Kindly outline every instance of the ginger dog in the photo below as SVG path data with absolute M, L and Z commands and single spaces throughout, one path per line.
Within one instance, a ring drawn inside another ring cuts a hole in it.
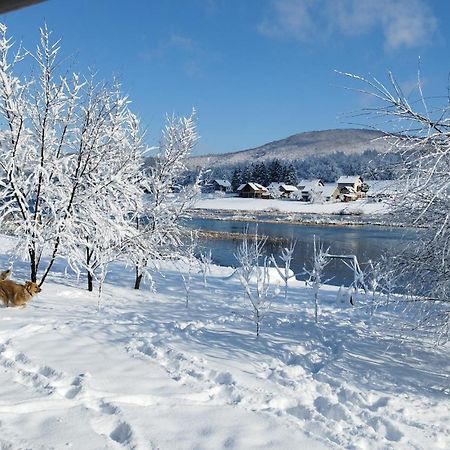
M 41 292 L 41 288 L 35 283 L 30 281 L 26 281 L 24 285 L 22 285 L 10 280 L 2 280 L 0 283 L 0 297 L 6 307 L 11 306 L 26 306 L 26 303 L 37 293 Z

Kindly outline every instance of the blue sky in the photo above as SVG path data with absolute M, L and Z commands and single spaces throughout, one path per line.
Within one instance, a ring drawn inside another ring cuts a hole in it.
M 342 87 L 355 85 L 334 73 L 335 69 L 385 79 L 387 70 L 392 70 L 406 91 L 413 89 L 420 55 L 425 90 L 430 96 L 445 95 L 447 91 L 449 67 L 450 2 L 437 0 L 138 0 L 50 0 L 6 15 L 0 18 L 9 27 L 9 34 L 29 48 L 36 44 L 39 27 L 46 22 L 56 38 L 62 37 L 62 54 L 75 57 L 74 69 L 84 72 L 93 67 L 104 80 L 118 75 L 132 100 L 134 109 L 148 129 L 149 143 L 156 144 L 166 113 L 188 114 L 193 106 L 197 109 L 200 140 L 195 153 L 235 151 L 253 147 L 303 131 L 350 127 L 351 118 L 342 115 L 366 106 L 367 99 Z

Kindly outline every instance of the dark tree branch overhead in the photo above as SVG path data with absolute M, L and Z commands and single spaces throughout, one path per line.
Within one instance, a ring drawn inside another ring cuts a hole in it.
M 0 14 L 2 14 L 21 8 L 45 1 L 46 0 L 1 0 L 0 3 Z

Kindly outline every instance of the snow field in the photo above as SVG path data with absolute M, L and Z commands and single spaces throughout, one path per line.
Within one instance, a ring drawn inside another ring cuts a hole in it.
M 233 211 L 266 211 L 288 213 L 330 214 L 339 214 L 344 210 L 349 214 L 386 214 L 389 210 L 389 206 L 385 203 L 371 202 L 365 199 L 346 203 L 340 202 L 310 203 L 291 200 L 269 199 L 260 199 L 233 197 L 219 197 L 217 198 L 203 198 L 198 200 L 195 204 L 195 208 L 200 209 L 207 209 Z
M 373 449 L 448 448 L 450 444 L 450 407 L 449 348 L 432 348 L 419 338 L 399 340 L 392 328 L 397 312 L 378 310 L 370 321 L 366 307 L 336 303 L 337 288 L 326 286 L 320 291 L 322 304 L 319 325 L 315 325 L 311 292 L 299 282 L 292 280 L 287 303 L 280 297 L 262 324 L 261 336 L 256 338 L 249 306 L 244 300 L 239 281 L 229 276 L 231 269 L 214 266 L 205 290 L 201 273 L 194 276 L 189 309 L 185 307 L 181 275 L 170 263 L 162 263 L 162 273 L 155 276 L 157 292 L 131 290 L 133 271 L 119 263 L 112 265 L 98 311 L 97 296 L 84 290 L 84 282 L 62 276 L 64 263 L 60 261 L 51 279 L 25 309 L 0 308 L 0 449 L 61 449 L 269 449 L 334 448 Z M 24 280 L 28 266 L 18 262 L 14 266 L 14 279 Z M 7 267 L 8 257 L 2 254 L 0 264 Z M 7 247 L 13 240 L 2 239 Z

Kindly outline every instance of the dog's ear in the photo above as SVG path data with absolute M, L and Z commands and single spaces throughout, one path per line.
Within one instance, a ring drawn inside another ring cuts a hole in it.
M 7 270 L 0 272 L 0 280 L 4 280 L 8 279 L 12 272 L 12 270 L 11 269 L 7 269 Z

